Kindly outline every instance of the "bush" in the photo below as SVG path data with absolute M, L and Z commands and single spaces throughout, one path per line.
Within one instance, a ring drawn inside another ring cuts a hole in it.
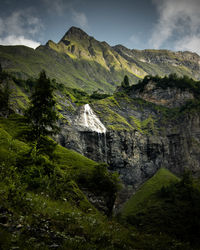
M 103 193 L 101 192 L 110 193 L 111 195 L 115 195 L 118 192 L 121 187 L 119 179 L 117 173 L 112 173 L 108 171 L 107 166 L 108 165 L 103 163 L 101 164 L 96 165 L 93 171 L 92 175 L 89 176 L 87 173 L 83 173 L 78 176 L 78 183 L 83 186 L 88 188 L 98 195 L 99 194 Z
M 22 183 L 20 174 L 17 172 L 17 168 L 13 166 L 6 165 L 2 163 L 0 166 L 0 193 L 0 197 L 1 205 L 5 206 L 6 207 L 11 207 L 13 206 L 19 208 L 24 207 L 26 204 L 26 188 L 27 188 L 26 184 Z

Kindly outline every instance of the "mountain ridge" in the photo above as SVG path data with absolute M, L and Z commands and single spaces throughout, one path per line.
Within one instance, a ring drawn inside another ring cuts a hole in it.
M 65 34 L 57 44 L 50 39 L 45 45 L 41 45 L 34 50 L 25 46 L 0 46 L 0 61 L 2 68 L 18 77 L 25 79 L 38 76 L 39 72 L 44 69 L 49 77 L 53 78 L 69 87 L 77 88 L 91 93 L 99 89 L 103 90 L 104 92 L 111 93 L 120 85 L 125 75 L 128 75 L 131 84 L 136 84 L 138 80 L 142 79 L 147 75 L 158 75 L 163 76 L 175 73 L 181 76 L 186 75 L 197 80 L 200 79 L 200 58 L 197 54 L 189 52 L 174 52 L 166 50 L 130 50 L 122 45 L 110 46 L 106 41 L 101 42 L 90 36 L 80 28 L 75 27 L 71 27 Z

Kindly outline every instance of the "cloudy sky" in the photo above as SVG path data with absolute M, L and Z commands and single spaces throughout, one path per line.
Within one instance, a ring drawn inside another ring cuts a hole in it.
M 92 0 L 6 0 L 1 0 L 0 17 L 0 44 L 7 45 L 23 44 L 35 48 L 40 44 L 44 44 L 50 39 L 57 43 L 71 26 L 75 26 L 79 27 L 98 40 L 107 42 L 111 45 L 122 44 L 128 48 L 141 49 L 153 48 L 154 49 L 187 50 L 200 53 L 200 0 L 125 0 L 121 1 L 111 0 L 102 0 L 100 1 Z

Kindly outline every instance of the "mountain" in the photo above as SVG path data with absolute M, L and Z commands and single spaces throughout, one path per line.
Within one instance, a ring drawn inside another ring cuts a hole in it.
M 186 75 L 195 79 L 200 79 L 200 58 L 197 54 L 189 52 L 175 52 L 164 50 L 131 50 L 119 45 L 113 47 L 105 42 L 100 42 L 90 36 L 80 29 L 75 27 L 71 27 L 59 42 L 48 41 L 46 45 L 42 45 L 35 49 L 36 50 L 23 46 L 0 46 L 0 61 L 2 68 L 18 77 L 26 79 L 32 77 L 37 77 L 39 72 L 43 69 L 46 70 L 49 77 L 54 78 L 59 82 L 64 84 L 69 87 L 78 88 L 91 93 L 92 91 L 99 90 L 112 93 L 118 85 L 120 85 L 125 75 L 128 75 L 132 84 L 136 83 L 146 75 L 158 75 L 163 76 L 172 73 L 176 73 L 179 75 Z
M 60 130 L 55 138 L 42 138 L 43 147 L 38 150 L 35 143 L 30 140 L 30 130 L 23 115 L 29 103 L 29 98 L 37 79 L 24 80 L 19 77 L 23 72 L 14 77 L 8 71 L 0 71 L 0 213 L 0 249 L 20 248 L 47 249 L 142 249 L 146 250 L 167 249 L 199 249 L 200 215 L 200 196 L 198 179 L 194 180 L 184 172 L 189 170 L 195 178 L 200 176 L 200 83 L 187 76 L 179 77 L 175 74 L 163 77 L 157 76 L 146 76 L 136 85 L 121 84 L 111 96 L 98 91 L 90 94 L 78 89 L 69 88 L 67 84 L 51 81 L 59 117 L 58 123 Z M 73 39 L 87 41 L 89 36 L 76 28 L 77 34 L 71 29 L 56 46 L 57 51 L 48 45 L 39 47 L 36 51 L 25 47 L 2 47 L 11 53 L 9 58 L 15 58 L 16 67 L 33 70 L 42 63 L 47 66 L 52 75 L 59 76 L 67 64 L 60 64 L 63 68 L 57 68 L 46 61 L 47 55 L 49 60 L 59 63 L 69 60 L 71 68 L 75 70 L 73 62 L 81 62 L 76 47 L 70 57 L 66 51 L 73 50 L 70 44 Z M 108 217 L 113 212 L 122 211 L 122 218 L 126 228 Z M 26 68 L 28 59 L 34 67 Z M 160 57 L 156 56 L 153 60 L 160 64 Z M 90 59 L 84 59 L 84 67 Z M 185 177 L 179 182 L 179 177 L 184 174 Z M 150 56 L 147 52 L 145 61 Z M 52 139 L 56 140 L 60 145 L 56 144 Z M 16 63 L 20 59 L 22 64 Z M 120 185 L 122 189 L 118 192 Z

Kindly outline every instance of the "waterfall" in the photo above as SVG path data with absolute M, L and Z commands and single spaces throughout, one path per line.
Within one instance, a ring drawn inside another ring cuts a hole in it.
M 106 133 L 106 129 L 105 127 L 99 119 L 94 113 L 89 104 L 85 104 L 83 108 L 84 108 L 84 110 L 82 116 L 83 119 L 79 119 L 83 121 L 78 124 L 80 125 L 87 128 L 92 131 L 99 133 Z
M 83 128 L 83 131 L 87 131 L 96 132 L 98 137 L 98 144 L 97 146 L 99 150 L 99 156 L 101 161 L 107 162 L 107 151 L 106 132 L 106 128 L 97 116 L 93 111 L 89 104 L 85 104 L 82 108 L 79 115 L 75 121 L 76 125 L 80 126 L 80 132 Z

